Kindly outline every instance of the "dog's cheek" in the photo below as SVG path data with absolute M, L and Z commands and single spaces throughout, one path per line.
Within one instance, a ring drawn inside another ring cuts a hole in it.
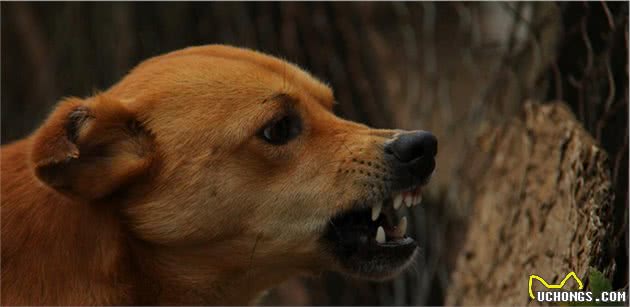
M 202 169 L 197 169 L 192 165 L 179 167 L 175 173 L 161 174 L 155 179 L 154 184 L 142 197 L 137 199 L 126 208 L 125 212 L 137 235 L 142 238 L 151 242 L 169 245 L 187 243 L 218 241 L 231 234 L 239 233 L 243 227 L 243 223 L 250 218 L 245 207 L 247 203 L 243 199 L 244 192 L 237 193 L 223 188 L 231 180 L 220 173 L 215 173 L 215 178 L 204 173 Z

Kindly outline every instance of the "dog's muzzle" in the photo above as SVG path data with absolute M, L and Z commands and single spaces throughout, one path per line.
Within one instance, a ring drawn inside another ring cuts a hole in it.
M 358 201 L 352 209 L 339 214 L 332 219 L 324 237 L 331 247 L 333 253 L 345 272 L 364 278 L 381 279 L 390 277 L 406 267 L 412 260 L 417 249 L 416 241 L 406 236 L 407 224 L 407 217 L 398 218 L 405 205 L 409 210 L 422 202 L 421 189 L 429 181 L 435 168 L 435 156 L 437 152 L 437 138 L 427 131 L 413 131 L 398 134 L 383 146 L 384 159 L 389 169 L 390 179 L 388 188 L 390 196 L 366 201 Z

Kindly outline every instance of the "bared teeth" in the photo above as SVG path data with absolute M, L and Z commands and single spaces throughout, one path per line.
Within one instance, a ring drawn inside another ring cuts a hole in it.
M 411 193 L 405 193 L 404 198 L 404 202 L 405 204 L 408 208 L 412 206 L 413 204 L 413 197 Z
M 422 199 L 423 199 L 421 194 L 419 192 L 414 199 L 414 206 L 416 205 L 420 205 L 422 203 Z
M 382 203 L 376 203 L 372 208 L 372 216 L 371 214 L 372 221 L 376 221 L 378 218 L 381 212 L 382 208 Z
M 376 242 L 381 243 L 385 243 L 386 239 L 385 234 L 385 232 L 382 226 L 379 226 L 377 230 L 376 236 L 375 238 Z
M 406 191 L 401 192 L 394 195 L 392 195 L 392 205 L 395 210 L 397 210 L 403 207 L 403 205 L 409 208 L 414 207 L 422 203 L 422 197 L 421 193 L 422 191 L 422 187 L 418 187 L 413 189 Z M 373 221 L 377 218 L 373 216 Z
M 407 227 L 407 217 L 403 217 L 400 221 L 397 227 L 397 232 L 400 237 L 404 237 L 406 233 Z
M 394 209 L 398 210 L 402 205 L 403 201 L 403 195 L 399 193 L 394 197 L 393 204 Z

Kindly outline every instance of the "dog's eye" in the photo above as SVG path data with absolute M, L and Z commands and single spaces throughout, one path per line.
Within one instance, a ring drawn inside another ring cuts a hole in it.
M 282 117 L 274 120 L 267 124 L 262 130 L 260 136 L 267 142 L 274 145 L 283 145 L 285 144 L 300 134 L 302 128 L 300 118 L 295 115 L 286 115 Z

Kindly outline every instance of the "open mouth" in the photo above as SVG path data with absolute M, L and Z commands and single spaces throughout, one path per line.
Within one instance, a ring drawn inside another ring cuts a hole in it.
M 360 204 L 353 209 L 342 213 L 331 219 L 324 238 L 332 247 L 332 251 L 341 265 L 344 271 L 362 278 L 381 279 L 391 277 L 406 267 L 412 260 L 418 247 L 415 240 L 407 236 L 408 219 L 404 215 L 405 207 L 412 208 L 422 203 L 422 186 L 418 185 L 402 191 L 396 192 L 383 201 Z

